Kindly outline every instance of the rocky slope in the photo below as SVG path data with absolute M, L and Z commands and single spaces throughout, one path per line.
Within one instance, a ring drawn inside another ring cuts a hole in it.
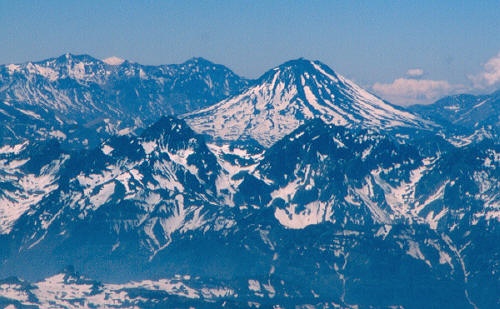
M 18 144 L 2 144 L 0 152 L 0 264 L 0 291 L 0 304 L 13 308 L 88 307 L 108 308 L 218 307 L 419 308 L 435 307 L 490 308 L 499 306 L 500 242 L 500 142 L 494 134 L 483 134 L 481 139 L 457 143 L 463 135 L 449 122 L 418 116 L 373 97 L 318 62 L 297 59 L 265 74 L 256 85 L 204 110 L 178 117 L 163 117 L 137 135 L 115 135 L 91 148 L 69 149 L 56 140 L 26 138 Z M 69 264 L 86 275 L 76 274 L 72 268 L 59 271 Z M 477 103 L 463 109 L 474 109 Z
M 238 76 L 224 66 L 215 64 L 201 58 L 193 58 L 181 64 L 171 65 L 149 66 L 125 61 L 105 62 L 86 55 L 75 55 L 67 54 L 59 57 L 36 62 L 0 66 L 0 137 L 4 143 L 13 143 L 27 137 L 41 139 L 54 138 L 79 146 L 89 144 L 94 146 L 105 138 L 117 134 L 125 134 L 147 127 L 164 115 L 180 114 L 213 104 L 246 88 L 250 81 Z

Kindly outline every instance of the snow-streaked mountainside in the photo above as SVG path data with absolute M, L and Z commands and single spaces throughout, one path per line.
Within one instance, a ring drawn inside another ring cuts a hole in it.
M 321 62 L 300 59 L 287 62 L 267 72 L 252 86 L 242 93 L 224 100 L 216 105 L 186 115 L 185 119 L 197 132 L 211 135 L 217 138 L 225 140 L 253 139 L 267 147 L 273 144 L 292 131 L 309 119 L 319 118 L 328 123 L 350 127 L 359 126 L 384 129 L 403 126 L 408 127 L 424 127 L 430 125 L 416 115 L 383 101 L 337 73 Z
M 486 126 L 500 126 L 500 90 L 489 95 L 474 95 L 464 94 L 445 97 L 430 105 L 418 105 L 410 106 L 409 109 L 441 123 L 449 125 L 454 125 L 466 128 L 476 128 Z
M 462 143 L 482 139 L 486 136 L 500 138 L 500 91 L 487 95 L 474 95 L 464 94 L 445 97 L 430 105 L 416 105 L 409 108 L 412 111 L 419 114 L 428 119 L 440 124 L 451 138 L 458 136 Z
M 252 82 L 234 76 L 229 70 L 198 58 L 179 65 L 149 67 L 115 59 L 102 61 L 86 56 L 67 55 L 38 63 L 1 67 L 0 110 L 2 137 L 0 151 L 0 307 L 13 308 L 407 308 L 495 308 L 500 306 L 500 181 L 500 138 L 495 132 L 495 95 L 481 97 L 459 96 L 408 111 L 378 99 L 319 62 L 301 59 L 287 62 Z M 199 107 L 204 109 L 175 117 L 160 114 L 180 113 Z M 102 113 L 103 122 L 90 120 Z M 175 90 L 178 96 L 167 98 Z
M 171 65 L 150 66 L 124 61 L 105 62 L 86 55 L 77 55 L 67 54 L 59 57 L 36 62 L 0 66 L 0 137 L 5 142 L 14 142 L 27 136 L 74 141 L 73 144 L 80 144 L 89 139 L 95 138 L 96 133 L 104 138 L 114 134 L 124 134 L 150 125 L 162 115 L 180 114 L 213 104 L 228 96 L 238 93 L 248 85 L 249 81 L 238 76 L 224 66 L 215 64 L 201 58 L 193 58 L 181 64 Z
M 468 306 L 490 307 L 500 300 L 495 292 L 499 287 L 499 249 L 491 244 L 499 242 L 500 204 L 500 145 L 492 139 L 459 148 L 428 131 L 412 138 L 386 136 L 374 130 L 352 129 L 326 124 L 318 118 L 309 121 L 267 149 L 255 145 L 208 144 L 183 121 L 171 117 L 162 119 L 138 137 L 115 137 L 92 150 L 65 151 L 52 142 L 3 147 L 1 161 L 5 171 L 0 182 L 3 189 L 1 215 L 3 228 L 0 243 L 2 247 L 0 273 L 2 277 L 16 275 L 30 279 L 49 277 L 67 264 L 72 264 L 91 277 L 120 284 L 112 287 L 104 286 L 93 296 L 84 297 L 87 304 L 102 298 L 102 293 L 133 292 L 137 301 L 168 302 L 172 292 L 159 293 L 159 286 L 178 275 L 193 278 L 187 286 L 196 285 L 193 295 L 202 295 L 205 288 L 215 285 L 235 292 L 216 299 L 245 307 L 250 303 L 288 306 L 292 304 L 340 305 L 427 307 L 433 304 Z M 39 294 L 44 289 L 80 289 L 61 284 L 46 286 L 37 282 Z M 16 299 L 10 286 L 0 292 L 10 303 Z M 427 297 L 422 299 L 416 291 L 425 291 Z

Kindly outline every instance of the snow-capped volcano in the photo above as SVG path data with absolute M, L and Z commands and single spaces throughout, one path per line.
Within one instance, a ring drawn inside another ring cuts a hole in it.
M 224 100 L 213 106 L 186 115 L 185 119 L 196 131 L 226 140 L 233 140 L 249 138 L 254 139 L 265 146 L 270 146 L 302 124 L 308 119 L 319 118 L 330 124 L 350 127 L 359 125 L 372 128 L 386 128 L 402 126 L 421 126 L 426 125 L 422 119 L 402 109 L 389 104 L 366 91 L 348 79 L 338 74 L 321 62 L 302 59 L 296 59 L 285 63 L 269 71 L 262 76 L 253 87 L 242 93 Z

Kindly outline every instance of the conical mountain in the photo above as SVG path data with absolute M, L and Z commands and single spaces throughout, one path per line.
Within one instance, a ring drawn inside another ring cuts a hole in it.
M 330 124 L 349 127 L 358 126 L 381 129 L 403 126 L 410 127 L 421 127 L 426 125 L 425 121 L 407 111 L 387 103 L 368 92 L 348 79 L 336 73 L 326 65 L 318 61 L 311 61 L 304 59 L 297 59 L 285 63 L 269 71 L 259 78 L 256 84 L 240 94 L 226 99 L 215 105 L 199 111 L 185 115 L 186 120 L 197 132 L 207 134 L 223 140 L 254 139 L 266 147 L 271 145 L 301 125 L 308 119 L 319 118 Z

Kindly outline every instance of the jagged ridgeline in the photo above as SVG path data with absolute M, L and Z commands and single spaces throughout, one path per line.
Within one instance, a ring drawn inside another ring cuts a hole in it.
M 36 139 L 56 138 L 74 146 L 95 146 L 100 142 L 113 135 L 123 135 L 151 125 L 162 115 L 180 114 L 211 105 L 246 88 L 251 81 L 238 76 L 224 66 L 212 63 L 202 58 L 193 58 L 181 64 L 153 66 L 143 65 L 127 61 L 104 62 L 87 55 L 77 55 L 67 54 L 59 57 L 36 62 L 0 66 L 0 139 L 5 143 L 14 143 L 25 138 Z
M 0 278 L 0 305 L 7 307 L 93 307 L 102 308 L 227 307 L 410 308 L 494 308 L 500 304 L 500 228 L 500 142 L 498 136 L 498 95 L 447 97 L 435 104 L 404 109 L 383 101 L 318 61 L 299 59 L 284 63 L 252 81 L 237 76 L 228 69 L 198 58 L 179 65 L 147 66 L 121 61 L 110 64 L 87 56 L 68 55 L 40 62 L 3 66 L 0 108 L 3 141 L 0 149 Z

